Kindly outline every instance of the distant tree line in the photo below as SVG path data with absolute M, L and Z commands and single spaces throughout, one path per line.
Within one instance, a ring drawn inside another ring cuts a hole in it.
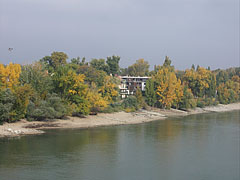
M 120 68 L 119 64 L 120 60 L 119 56 L 112 56 L 105 59 L 93 59 L 87 63 L 85 58 L 76 57 L 67 62 L 68 56 L 63 52 L 53 52 L 50 56 L 46 56 L 30 65 L 22 65 L 9 63 L 8 65 L 0 64 L 0 123 L 7 122 L 13 122 L 23 118 L 30 120 L 41 120 L 58 118 L 62 118 L 66 116 L 83 116 L 100 112 L 112 112 L 124 110 L 127 112 L 135 111 L 141 108 L 146 108 L 149 106 L 160 108 L 169 108 L 186 109 L 211 105 L 215 105 L 219 103 L 226 104 L 236 102 L 240 100 L 240 91 L 239 87 L 240 81 L 240 67 L 223 70 L 217 70 L 211 71 L 210 69 L 192 65 L 192 67 L 183 71 L 179 71 L 174 68 L 169 57 L 166 57 L 163 65 L 155 65 L 153 71 L 150 71 L 148 62 L 143 59 L 138 60 L 127 68 Z M 140 89 L 137 89 L 135 95 L 122 100 L 119 95 L 119 91 L 118 86 L 121 82 L 117 75 L 144 76 L 148 76 L 152 77 L 146 82 L 146 90 L 143 94 Z

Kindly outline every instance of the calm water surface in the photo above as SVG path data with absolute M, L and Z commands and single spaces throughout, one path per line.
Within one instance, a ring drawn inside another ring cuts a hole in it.
M 190 116 L 182 118 L 174 118 L 137 125 L 130 125 L 98 128 L 85 130 L 52 130 L 42 135 L 27 136 L 19 138 L 10 139 L 4 138 L 0 139 L 0 179 L 5 180 L 113 180 L 216 180 L 240 180 L 240 175 L 239 171 L 240 151 L 240 123 L 239 121 L 240 111 L 233 112 L 205 114 Z

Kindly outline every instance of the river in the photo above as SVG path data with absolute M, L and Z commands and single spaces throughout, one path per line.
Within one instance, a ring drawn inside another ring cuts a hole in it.
M 240 111 L 234 111 L 232 112 L 202 114 L 189 116 L 178 118 L 170 118 L 153 122 L 135 125 L 127 125 L 107 127 L 102 127 L 90 129 L 50 130 L 45 134 L 37 135 L 25 136 L 17 138 L 0 138 L 0 179 L 3 180 L 161 180 L 240 180 L 240 123 L 239 119 L 240 115 Z

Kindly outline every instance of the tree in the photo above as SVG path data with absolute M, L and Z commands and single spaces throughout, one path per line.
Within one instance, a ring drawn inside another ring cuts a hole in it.
M 8 63 L 10 64 L 5 66 L 2 64 L 0 64 L 0 77 L 1 87 L 4 88 L 8 88 L 12 89 L 15 86 L 19 84 L 19 78 L 21 71 L 21 66 L 18 64 Z
M 111 57 L 107 57 L 107 61 L 106 62 L 109 67 L 109 74 L 114 74 L 112 75 L 119 74 L 120 70 L 119 64 L 120 58 L 119 56 L 114 56 L 114 55 Z
M 195 100 L 190 88 L 189 88 L 186 86 L 184 86 L 182 99 L 181 100 L 179 104 L 179 108 L 184 109 L 188 109 L 197 107 L 196 106 L 196 100 Z
M 86 62 L 86 58 L 84 56 L 81 61 L 80 57 L 76 57 L 78 58 L 72 58 L 71 60 L 71 64 L 80 65 L 80 66 L 87 65 L 89 64 Z
M 85 66 L 81 66 L 76 70 L 77 74 L 84 74 L 85 76 L 85 80 L 90 86 L 93 82 L 94 83 L 98 86 L 97 87 L 103 86 L 105 77 L 107 76 L 106 72 L 101 70 L 97 70 L 94 68 L 93 67 L 84 65 Z
M 156 91 L 157 99 L 159 103 L 159 106 L 163 108 L 170 108 L 174 102 L 175 101 L 179 101 L 182 95 L 180 87 L 181 81 L 177 79 L 175 73 L 170 71 L 168 67 L 163 67 L 159 70 L 158 70 L 157 74 L 155 74 L 153 78 L 156 83 L 156 87 L 157 87 Z
M 59 66 L 64 65 L 68 62 L 66 61 L 68 58 L 67 54 L 66 54 L 63 52 L 53 52 L 51 55 L 51 60 L 52 58 L 53 65 L 55 68 Z
M 149 72 L 149 65 L 147 61 L 144 61 L 144 59 L 140 59 L 136 61 L 136 63 L 128 67 L 128 72 L 130 76 L 147 76 Z
M 169 69 L 169 71 L 174 71 L 174 66 L 171 66 L 171 62 L 172 62 L 168 56 L 166 56 L 164 61 L 163 66 L 164 67 Z
M 96 69 L 97 70 L 105 71 L 107 74 L 109 71 L 109 66 L 106 64 L 105 59 L 92 59 L 90 63 L 90 66 Z
M 154 84 L 154 80 L 152 79 L 148 79 L 146 83 L 145 90 L 146 101 L 149 106 L 153 106 L 155 105 L 157 100 L 156 97 L 155 89 Z
M 16 109 L 15 103 L 16 105 L 16 98 L 13 93 L 12 93 L 10 89 L 5 89 L 1 90 L 0 88 L 0 124 L 2 124 L 4 122 L 13 122 L 20 119 L 20 118 L 16 112 L 15 107 Z
M 208 70 L 204 68 L 198 66 L 197 71 L 196 71 L 192 69 L 191 70 L 187 69 L 185 72 L 184 76 L 184 80 L 187 84 L 188 86 L 192 91 L 194 95 L 194 96 L 198 97 L 202 97 L 206 95 L 206 92 L 209 87 L 210 82 L 212 77 L 212 82 L 214 85 L 214 78 L 215 77 L 211 76 L 211 71 Z M 212 91 L 215 89 L 211 90 L 211 95 L 212 93 Z
M 21 85 L 29 84 L 34 90 L 41 98 L 45 99 L 47 94 L 53 90 L 53 86 L 51 76 L 49 76 L 49 73 L 45 70 L 44 70 L 42 66 L 44 66 L 39 62 L 37 62 L 31 65 L 27 65 L 22 67 L 22 71 L 20 75 L 19 80 Z
M 101 95 L 98 91 L 97 87 L 93 82 L 91 86 L 88 90 L 87 94 L 87 98 L 90 104 L 90 108 L 91 112 L 98 112 L 103 110 L 108 106 L 109 102 L 101 96 Z
M 209 79 L 210 77 L 209 82 L 209 86 L 206 90 L 206 95 L 209 97 L 214 97 L 215 99 L 216 95 L 216 78 L 215 74 L 211 73 Z
M 225 83 L 229 80 L 229 76 L 227 72 L 225 70 L 221 70 L 217 73 L 216 78 L 216 80 L 217 86 L 221 84 L 221 83 Z
M 22 86 L 18 86 L 14 88 L 13 93 L 16 99 L 15 106 L 15 111 L 18 117 L 20 118 L 24 118 L 26 114 L 28 105 L 29 105 L 30 100 L 34 95 L 34 91 L 30 85 L 28 84 L 26 84 Z
M 101 88 L 100 86 L 99 92 L 105 100 L 106 100 L 111 103 L 118 97 L 118 93 L 116 84 L 114 83 L 112 78 L 110 76 L 106 76 L 104 80 L 104 84 Z
M 143 107 L 144 103 L 144 98 L 143 100 L 142 92 L 140 88 L 137 88 L 135 95 L 136 96 L 139 107 Z
M 194 70 L 195 70 L 195 66 L 196 65 L 192 64 L 191 69 Z
M 133 111 L 138 110 L 139 107 L 137 99 L 135 96 L 131 96 L 127 97 L 127 98 L 123 100 L 122 105 L 123 108 L 128 111 Z
M 52 78 L 53 78 L 53 82 L 55 89 L 54 88 L 55 93 L 57 93 L 64 99 L 69 102 L 72 107 L 74 113 L 78 113 L 86 115 L 90 112 L 90 105 L 86 97 L 87 93 L 87 89 L 88 87 L 84 82 L 84 78 L 86 77 L 82 74 L 77 74 L 66 66 L 67 67 L 62 66 L 64 67 L 59 67 L 54 74 Z
M 33 103 L 35 102 L 30 101 L 29 106 L 28 104 L 26 116 L 28 120 L 35 120 L 39 121 L 47 119 L 51 119 L 60 118 L 64 117 L 67 113 L 67 109 L 63 102 L 62 103 L 62 99 L 55 94 L 48 94 L 45 100 L 42 100 L 38 102 Z
M 53 73 L 53 72 L 57 67 L 62 66 L 67 64 L 67 60 L 68 58 L 67 54 L 66 54 L 63 52 L 54 52 L 50 55 L 52 56 L 46 56 L 41 59 L 40 60 L 41 63 L 43 63 L 47 70 L 51 73 Z

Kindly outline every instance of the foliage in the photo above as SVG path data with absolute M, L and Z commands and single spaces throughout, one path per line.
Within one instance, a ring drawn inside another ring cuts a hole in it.
M 179 104 L 179 108 L 182 109 L 186 109 L 195 108 L 197 104 L 196 105 L 196 100 L 195 100 L 193 95 L 191 89 L 189 89 L 186 85 L 183 90 L 183 95 L 181 100 Z
M 89 101 L 90 105 L 90 111 L 93 112 L 99 112 L 104 110 L 108 105 L 108 101 L 101 96 L 102 95 L 98 93 L 97 88 L 95 85 L 91 85 L 93 86 L 88 90 L 87 95 L 87 100 Z
M 85 76 L 85 80 L 90 86 L 93 82 L 94 83 L 98 86 L 97 87 L 103 86 L 105 77 L 107 76 L 106 72 L 101 70 L 97 70 L 94 68 L 93 67 L 84 65 L 85 66 L 81 66 L 76 70 L 77 74 L 84 74 Z
M 127 98 L 123 100 L 122 105 L 123 108 L 130 112 L 129 110 L 134 111 L 139 109 L 139 106 L 137 98 L 134 96 L 131 96 L 127 97 Z
M 0 121 L 2 122 L 6 121 L 7 122 L 13 122 L 25 117 L 26 112 L 29 101 L 33 94 L 33 91 L 30 85 L 23 85 L 25 86 L 20 86 L 14 87 L 14 89 L 13 90 L 7 89 L 0 90 Z
M 115 80 L 110 76 L 106 76 L 104 80 L 104 83 L 102 87 L 100 87 L 99 92 L 105 100 L 106 100 L 111 103 L 116 100 L 116 99 L 118 96 L 118 89 L 115 83 L 113 81 Z
M 175 73 L 168 70 L 170 69 L 166 67 L 162 67 L 153 77 L 156 84 L 157 89 L 156 90 L 157 99 L 159 103 L 159 106 L 163 108 L 170 108 L 174 102 L 179 102 L 180 100 L 183 95 L 180 79 L 177 79 Z
M 91 67 L 95 68 L 96 70 L 105 71 L 107 73 L 109 73 L 109 66 L 106 64 L 105 59 L 92 59 L 90 62 Z
M 0 124 L 2 124 L 4 122 L 13 122 L 19 120 L 20 118 L 16 112 L 16 98 L 13 93 L 12 93 L 10 89 L 2 89 L 4 90 L 0 90 Z
M 15 86 L 19 84 L 19 78 L 21 71 L 21 66 L 18 64 L 8 63 L 10 64 L 5 66 L 2 64 L 0 64 L 0 79 L 1 87 L 4 88 L 8 88 L 12 89 L 14 85 Z
M 143 107 L 145 103 L 143 98 L 141 89 L 139 88 L 137 88 L 135 95 L 137 99 L 137 101 L 139 108 Z
M 224 84 L 225 83 L 221 83 L 218 87 L 217 91 L 218 99 L 220 103 L 225 104 L 232 103 L 238 101 L 240 98 L 240 83 L 229 80 Z
M 174 66 L 171 66 L 171 61 L 169 57 L 167 56 L 166 55 L 163 65 L 164 68 L 168 68 L 170 72 L 171 71 L 174 71 Z
M 51 119 L 60 118 L 64 117 L 67 113 L 67 109 L 60 97 L 59 97 L 55 94 L 48 94 L 46 100 L 42 100 L 39 102 L 34 102 L 36 103 L 30 102 L 27 108 L 27 111 L 26 115 L 28 120 L 33 121 L 31 120 L 36 120 L 38 121 Z
M 119 64 L 120 58 L 119 56 L 114 56 L 114 55 L 111 57 L 107 57 L 107 61 L 106 62 L 109 68 L 109 74 L 110 74 L 114 75 L 119 74 L 120 70 Z
M 61 118 L 67 115 L 87 115 L 91 112 L 116 112 L 122 110 L 129 112 L 135 111 L 148 105 L 163 108 L 174 108 L 187 109 L 197 107 L 202 107 L 221 103 L 226 104 L 240 101 L 240 67 L 231 68 L 224 70 L 219 69 L 212 71 L 208 68 L 192 65 L 192 68 L 184 71 L 176 70 L 172 64 L 170 58 L 166 56 L 163 65 L 155 65 L 153 71 L 149 72 L 149 63 L 143 59 L 138 60 L 127 68 L 119 68 L 120 56 L 107 57 L 107 60 L 103 59 L 93 59 L 88 63 L 85 58 L 80 59 L 80 57 L 74 58 L 69 63 L 67 62 L 68 56 L 62 52 L 54 52 L 49 56 L 45 56 L 37 62 L 30 65 L 21 66 L 18 64 L 9 63 L 9 65 L 0 64 L 0 123 L 7 122 L 13 122 L 25 117 L 31 120 L 40 120 L 57 118 Z M 135 96 L 130 96 L 121 101 L 119 95 L 119 88 L 120 80 L 117 76 L 120 72 L 121 75 L 144 76 L 152 76 L 146 83 L 145 92 L 143 92 L 139 89 L 136 90 Z
M 59 68 L 57 67 L 62 66 L 68 63 L 67 62 L 66 60 L 68 59 L 67 53 L 66 55 L 64 52 L 54 52 L 50 55 L 52 56 L 46 56 L 41 59 L 40 58 L 40 62 L 44 64 L 46 68 L 50 73 L 54 72 L 54 69 Z
M 48 93 L 52 91 L 53 87 L 52 82 L 52 80 L 47 71 L 43 69 L 43 65 L 39 62 L 38 62 L 31 65 L 27 65 L 22 67 L 22 71 L 20 75 L 19 80 L 21 85 L 29 84 L 40 97 L 44 99 Z
M 121 104 L 122 103 L 116 102 L 118 103 L 114 103 L 110 104 L 105 108 L 101 110 L 100 111 L 100 112 L 105 113 L 109 113 L 118 112 L 123 110 L 123 108 Z
M 136 61 L 137 62 L 132 65 L 128 67 L 128 74 L 131 76 L 147 76 L 149 71 L 149 65 L 147 61 L 144 61 L 144 59 L 140 59 Z
M 146 102 L 149 106 L 153 106 L 155 105 L 157 100 L 156 97 L 155 89 L 154 84 L 154 80 L 152 79 L 148 79 L 146 83 L 145 90 Z
M 31 98 L 32 96 L 33 98 L 34 92 L 32 88 L 29 84 L 26 84 L 22 86 L 18 86 L 14 88 L 13 94 L 15 95 L 16 101 L 15 106 L 15 110 L 18 116 L 18 117 L 23 118 L 24 118 L 27 110 L 27 107 Z
M 54 92 L 58 94 L 63 98 L 71 100 L 74 95 L 84 96 L 86 93 L 87 85 L 84 84 L 84 80 L 85 76 L 82 74 L 77 74 L 66 66 L 64 68 L 64 66 L 62 67 L 58 67 L 52 77 L 53 81 L 54 88 Z
M 185 82 L 189 85 L 188 86 L 192 91 L 194 95 L 194 96 L 198 97 L 202 97 L 205 95 L 211 81 L 211 78 L 215 87 L 215 77 L 212 76 L 210 71 L 204 68 L 200 67 L 198 67 L 196 72 L 194 69 L 189 70 L 188 68 L 185 72 L 184 77 Z M 210 95 L 215 93 L 216 92 L 211 92 L 215 90 L 213 89 L 214 90 L 210 90 Z
M 73 58 L 71 59 L 71 63 L 69 64 L 80 65 L 78 66 L 88 65 L 87 61 L 86 63 L 86 59 L 84 56 L 81 61 L 80 58 L 80 57 L 76 57 L 78 58 Z

